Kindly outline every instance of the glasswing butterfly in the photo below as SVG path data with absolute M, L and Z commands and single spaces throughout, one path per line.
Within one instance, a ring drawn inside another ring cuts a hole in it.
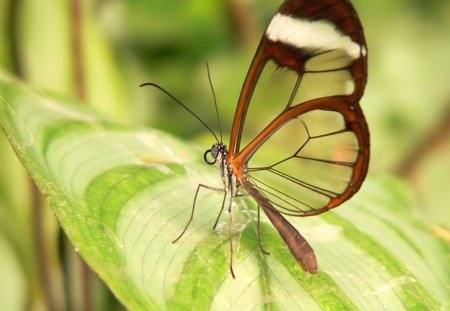
M 185 228 L 175 242 L 183 235 L 192 220 L 197 197 L 200 187 L 225 192 L 221 210 L 214 226 L 215 227 L 225 204 L 226 196 L 230 194 L 228 209 L 229 213 L 236 197 L 244 193 L 250 195 L 258 204 L 258 216 L 261 208 L 283 239 L 294 257 L 305 271 L 315 274 L 318 268 L 316 257 L 312 248 L 301 234 L 282 216 L 310 216 L 320 214 L 343 203 L 358 191 L 367 174 L 370 152 L 369 129 L 359 103 L 367 81 L 367 50 L 363 30 L 356 12 L 349 0 L 287 0 L 281 6 L 270 22 L 260 42 L 244 83 L 237 106 L 228 147 L 214 135 L 217 142 L 203 154 L 205 161 L 210 164 L 219 163 L 224 188 L 215 188 L 200 184 L 196 190 L 191 216 Z M 255 93 L 265 72 L 272 72 L 276 69 L 284 75 L 281 85 L 273 87 L 284 89 L 269 100 L 256 99 Z M 180 104 L 210 129 L 207 125 L 190 110 L 174 98 Z M 256 128 L 247 124 L 256 119 Z M 230 270 L 234 278 L 231 255 Z

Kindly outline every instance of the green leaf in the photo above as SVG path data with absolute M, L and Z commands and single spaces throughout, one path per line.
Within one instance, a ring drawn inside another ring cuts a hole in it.
M 292 257 L 276 232 L 264 217 L 261 227 L 263 243 L 272 255 L 262 255 L 257 242 L 255 205 L 251 198 L 240 199 L 233 207 L 231 230 L 228 213 L 223 213 L 216 230 L 211 229 L 222 203 L 222 194 L 201 190 L 192 224 L 176 244 L 170 242 L 181 233 L 189 218 L 194 194 L 198 183 L 220 187 L 221 181 L 217 169 L 201 163 L 203 153 L 198 148 L 155 130 L 132 129 L 72 103 L 36 92 L 4 76 L 0 81 L 0 122 L 22 163 L 50 202 L 58 219 L 75 248 L 130 310 L 204 310 L 213 309 L 328 310 L 443 310 L 449 307 L 449 292 L 450 276 L 448 263 L 449 245 L 433 236 L 427 227 L 411 216 L 416 206 L 408 188 L 397 180 L 388 178 L 372 178 L 367 180 L 362 190 L 354 199 L 335 210 L 316 217 L 290 219 L 314 247 L 319 261 L 319 274 L 314 276 L 304 273 Z M 230 229 L 232 234 L 235 280 L 229 274 L 230 252 L 229 239 Z

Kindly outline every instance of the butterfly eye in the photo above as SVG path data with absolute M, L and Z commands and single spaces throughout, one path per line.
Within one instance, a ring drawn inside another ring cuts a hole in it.
M 204 159 L 206 163 L 211 164 L 211 165 L 216 163 L 218 155 L 218 150 L 217 145 L 215 145 L 210 149 L 206 150 L 204 154 Z M 208 159 L 208 155 L 210 154 L 212 158 L 213 159 Z

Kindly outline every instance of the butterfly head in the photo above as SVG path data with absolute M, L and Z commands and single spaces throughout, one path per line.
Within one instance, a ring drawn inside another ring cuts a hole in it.
M 227 146 L 223 143 L 216 143 L 209 149 L 204 153 L 204 159 L 206 163 L 211 164 L 215 164 L 217 160 L 226 159 L 228 151 L 227 150 Z M 212 158 L 212 159 L 209 158 L 213 157 Z

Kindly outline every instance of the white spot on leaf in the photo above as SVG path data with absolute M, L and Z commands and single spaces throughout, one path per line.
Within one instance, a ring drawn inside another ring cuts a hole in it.
M 404 284 L 417 282 L 417 280 L 411 277 L 407 276 L 401 276 L 393 279 L 381 286 L 376 289 L 376 294 L 382 294 Z
M 334 241 L 338 239 L 342 230 L 342 227 L 336 225 L 326 224 L 322 224 L 312 227 L 306 227 L 302 228 L 302 232 L 307 240 L 310 240 L 322 242 L 327 242 Z

